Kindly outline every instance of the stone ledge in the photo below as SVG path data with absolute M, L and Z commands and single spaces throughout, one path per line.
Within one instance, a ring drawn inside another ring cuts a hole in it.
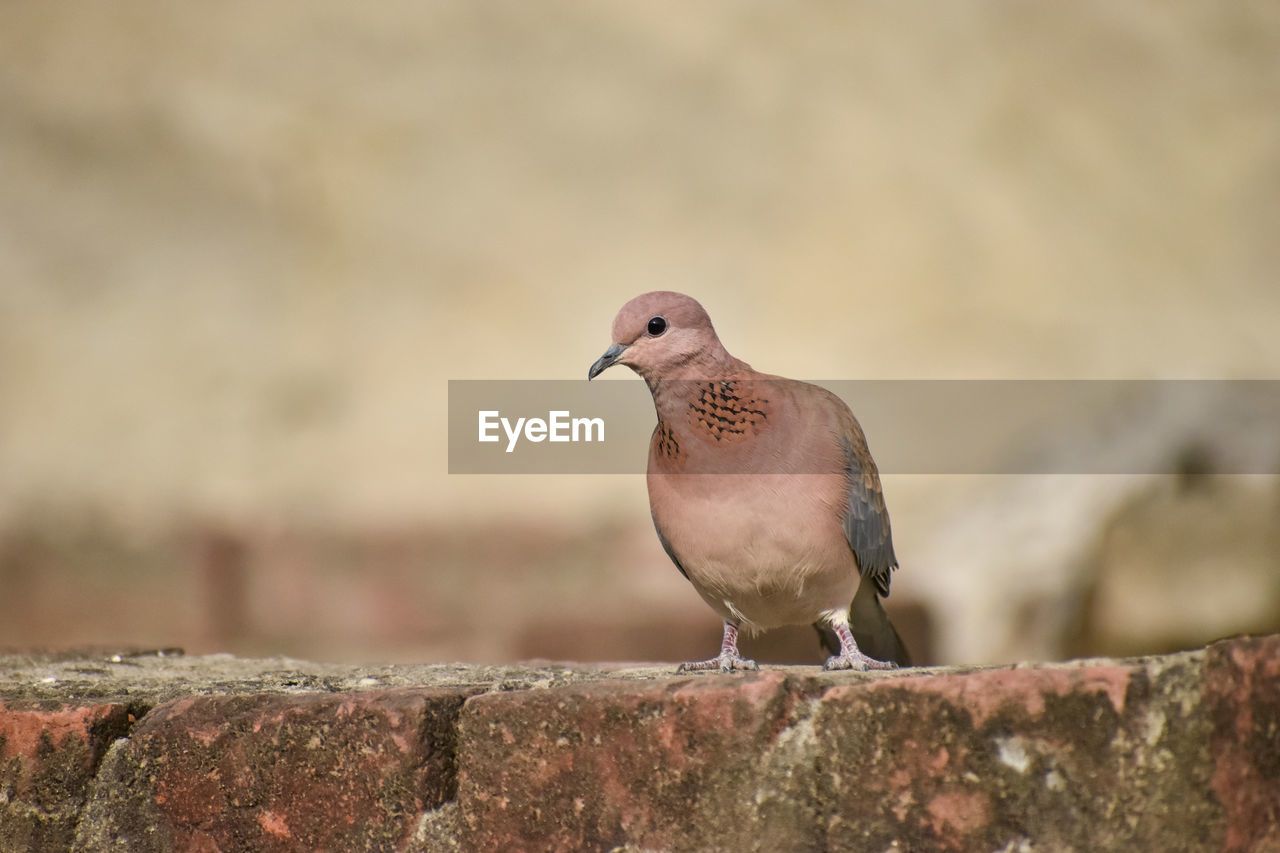
M 809 850 L 1280 850 L 1280 636 L 1228 640 L 1205 649 L 1162 657 L 993 668 L 941 668 L 870 674 L 824 673 L 809 667 L 770 667 L 748 675 L 675 676 L 671 666 L 339 666 L 290 661 L 97 652 L 0 657 L 0 851 L 21 850 Z

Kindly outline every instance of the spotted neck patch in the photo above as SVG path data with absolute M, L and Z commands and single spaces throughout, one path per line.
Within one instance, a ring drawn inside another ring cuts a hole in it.
M 728 442 L 740 440 L 756 434 L 763 426 L 767 418 L 765 409 L 769 400 L 752 396 L 747 390 L 739 388 L 738 382 L 725 380 L 701 383 L 692 389 L 692 398 L 688 404 L 690 426 L 698 433 L 709 436 L 717 442 Z
M 680 454 L 680 447 L 668 424 L 660 419 L 658 423 L 655 435 L 656 450 L 659 455 L 670 460 L 676 460 Z

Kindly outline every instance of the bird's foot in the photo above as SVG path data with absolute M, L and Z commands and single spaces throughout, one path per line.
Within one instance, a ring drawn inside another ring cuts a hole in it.
M 729 654 L 723 653 L 716 657 L 702 661 L 681 663 L 676 673 L 716 670 L 727 673 L 737 670 L 744 670 L 758 671 L 758 665 L 754 660 L 746 659 L 735 653 Z
M 754 660 L 745 659 L 739 654 L 737 646 L 738 634 L 738 625 L 727 620 L 723 624 L 723 636 L 720 655 L 704 661 L 682 663 L 677 669 L 677 673 L 716 670 L 727 673 L 736 669 L 758 671 L 759 667 Z
M 851 652 L 847 651 L 839 655 L 829 657 L 824 666 L 824 671 L 843 670 L 861 671 L 874 670 L 890 670 L 898 668 L 897 664 L 872 658 L 855 649 Z

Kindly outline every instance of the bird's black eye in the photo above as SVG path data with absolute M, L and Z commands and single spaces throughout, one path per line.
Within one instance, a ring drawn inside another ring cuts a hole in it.
M 666 319 L 660 316 L 652 317 L 648 322 L 647 327 L 648 334 L 655 337 L 664 333 L 668 325 Z

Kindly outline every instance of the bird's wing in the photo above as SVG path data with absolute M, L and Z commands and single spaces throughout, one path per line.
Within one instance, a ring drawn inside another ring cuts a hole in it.
M 840 437 L 848 486 L 848 504 L 843 520 L 846 537 L 855 555 L 862 576 L 873 580 L 881 596 L 888 596 L 892 570 L 898 566 L 894 552 L 889 518 L 877 469 L 868 449 L 862 429 L 852 414 L 846 410 L 847 416 L 841 419 L 842 433 Z

